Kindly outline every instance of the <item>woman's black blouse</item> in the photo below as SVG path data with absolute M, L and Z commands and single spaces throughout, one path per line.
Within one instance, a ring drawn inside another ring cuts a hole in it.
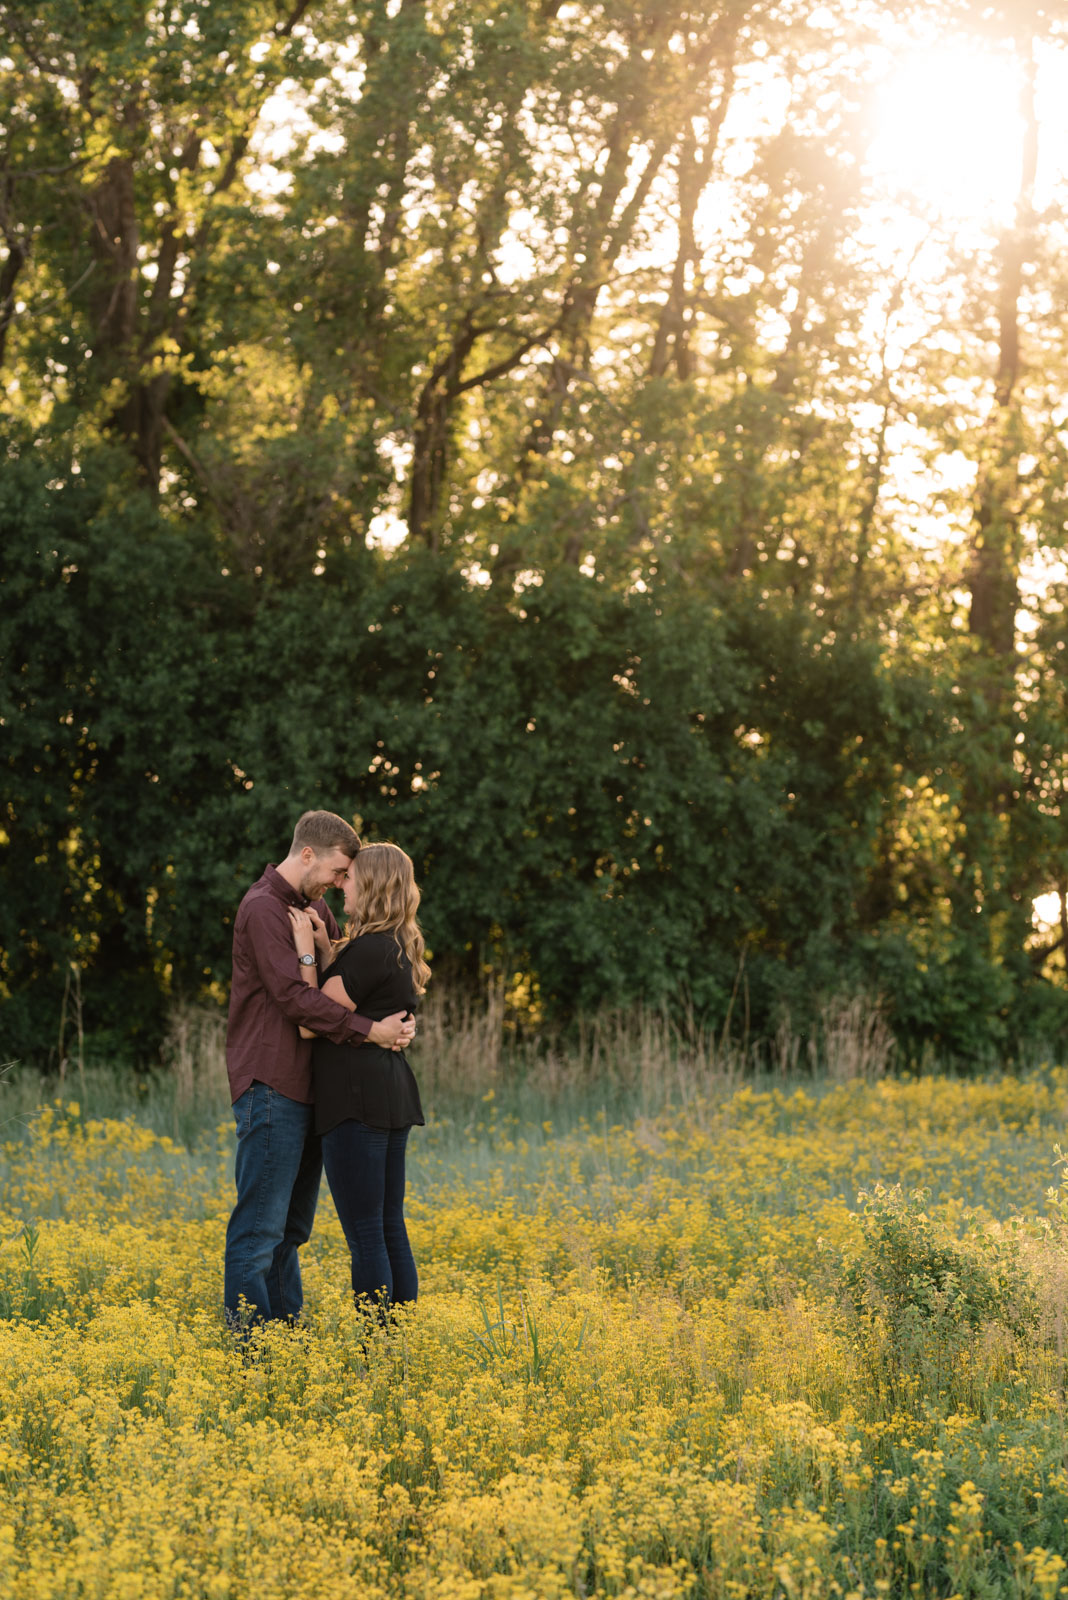
M 323 1134 L 349 1118 L 378 1129 L 390 1129 L 425 1123 L 418 1088 L 404 1054 L 366 1043 L 358 1046 L 340 1045 L 319 1036 L 314 1042 L 312 1056 L 316 1132 Z M 410 962 L 393 933 L 368 933 L 351 940 L 322 975 L 322 982 L 340 975 L 346 991 L 361 1014 L 376 1021 L 401 1011 L 414 1011 L 417 1001 Z

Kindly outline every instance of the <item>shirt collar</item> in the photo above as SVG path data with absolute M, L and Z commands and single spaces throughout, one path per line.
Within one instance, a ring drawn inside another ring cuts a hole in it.
M 268 864 L 264 876 L 271 890 L 287 903 L 301 909 L 307 908 L 312 902 L 299 891 L 294 889 L 280 873 L 273 864 Z

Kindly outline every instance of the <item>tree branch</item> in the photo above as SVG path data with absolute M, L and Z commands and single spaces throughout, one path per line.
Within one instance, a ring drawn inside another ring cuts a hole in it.
M 280 18 L 272 30 L 276 37 L 283 38 L 290 37 L 294 30 L 309 8 L 311 0 L 298 0 L 285 18 Z

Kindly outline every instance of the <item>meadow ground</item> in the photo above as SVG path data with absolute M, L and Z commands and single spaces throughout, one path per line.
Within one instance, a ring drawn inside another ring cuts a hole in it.
M 419 1304 L 390 1330 L 363 1337 L 346 1292 L 346 1251 L 325 1187 L 315 1236 L 305 1251 L 306 1326 L 265 1336 L 249 1362 L 233 1350 L 220 1320 L 220 1262 L 231 1191 L 231 1126 L 216 1093 L 105 1117 L 68 1099 L 36 1109 L 9 1084 L 0 1102 L 0 1600 L 339 1600 L 354 1596 L 470 1600 L 574 1596 L 1008 1596 L 1046 1600 L 1068 1593 L 1068 1443 L 1065 1414 L 1068 1229 L 1054 1156 L 1068 1124 L 1068 1071 L 1047 1066 L 1023 1077 L 744 1084 L 602 1104 L 572 1094 L 433 1096 L 431 1125 L 412 1136 L 409 1218 L 423 1286 Z

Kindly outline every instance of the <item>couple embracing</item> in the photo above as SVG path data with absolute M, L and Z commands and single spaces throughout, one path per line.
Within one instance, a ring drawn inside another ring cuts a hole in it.
M 234 926 L 232 986 L 227 1029 L 227 1066 L 237 1132 L 236 1203 L 226 1234 L 224 1300 L 227 1320 L 236 1331 L 255 1323 L 298 1318 L 303 1302 L 298 1250 L 311 1233 L 324 1168 L 351 1255 L 352 1287 L 358 1303 L 379 1308 L 416 1300 L 418 1279 L 404 1221 L 405 1154 L 409 1128 L 424 1121 L 416 1082 L 403 1052 L 415 1033 L 414 1009 L 429 974 L 416 915 L 420 896 L 409 857 L 392 843 L 363 845 L 350 825 L 334 813 L 312 810 L 299 817 L 287 858 L 266 870 L 241 901 Z M 348 925 L 343 939 L 323 895 L 328 887 L 342 888 Z

